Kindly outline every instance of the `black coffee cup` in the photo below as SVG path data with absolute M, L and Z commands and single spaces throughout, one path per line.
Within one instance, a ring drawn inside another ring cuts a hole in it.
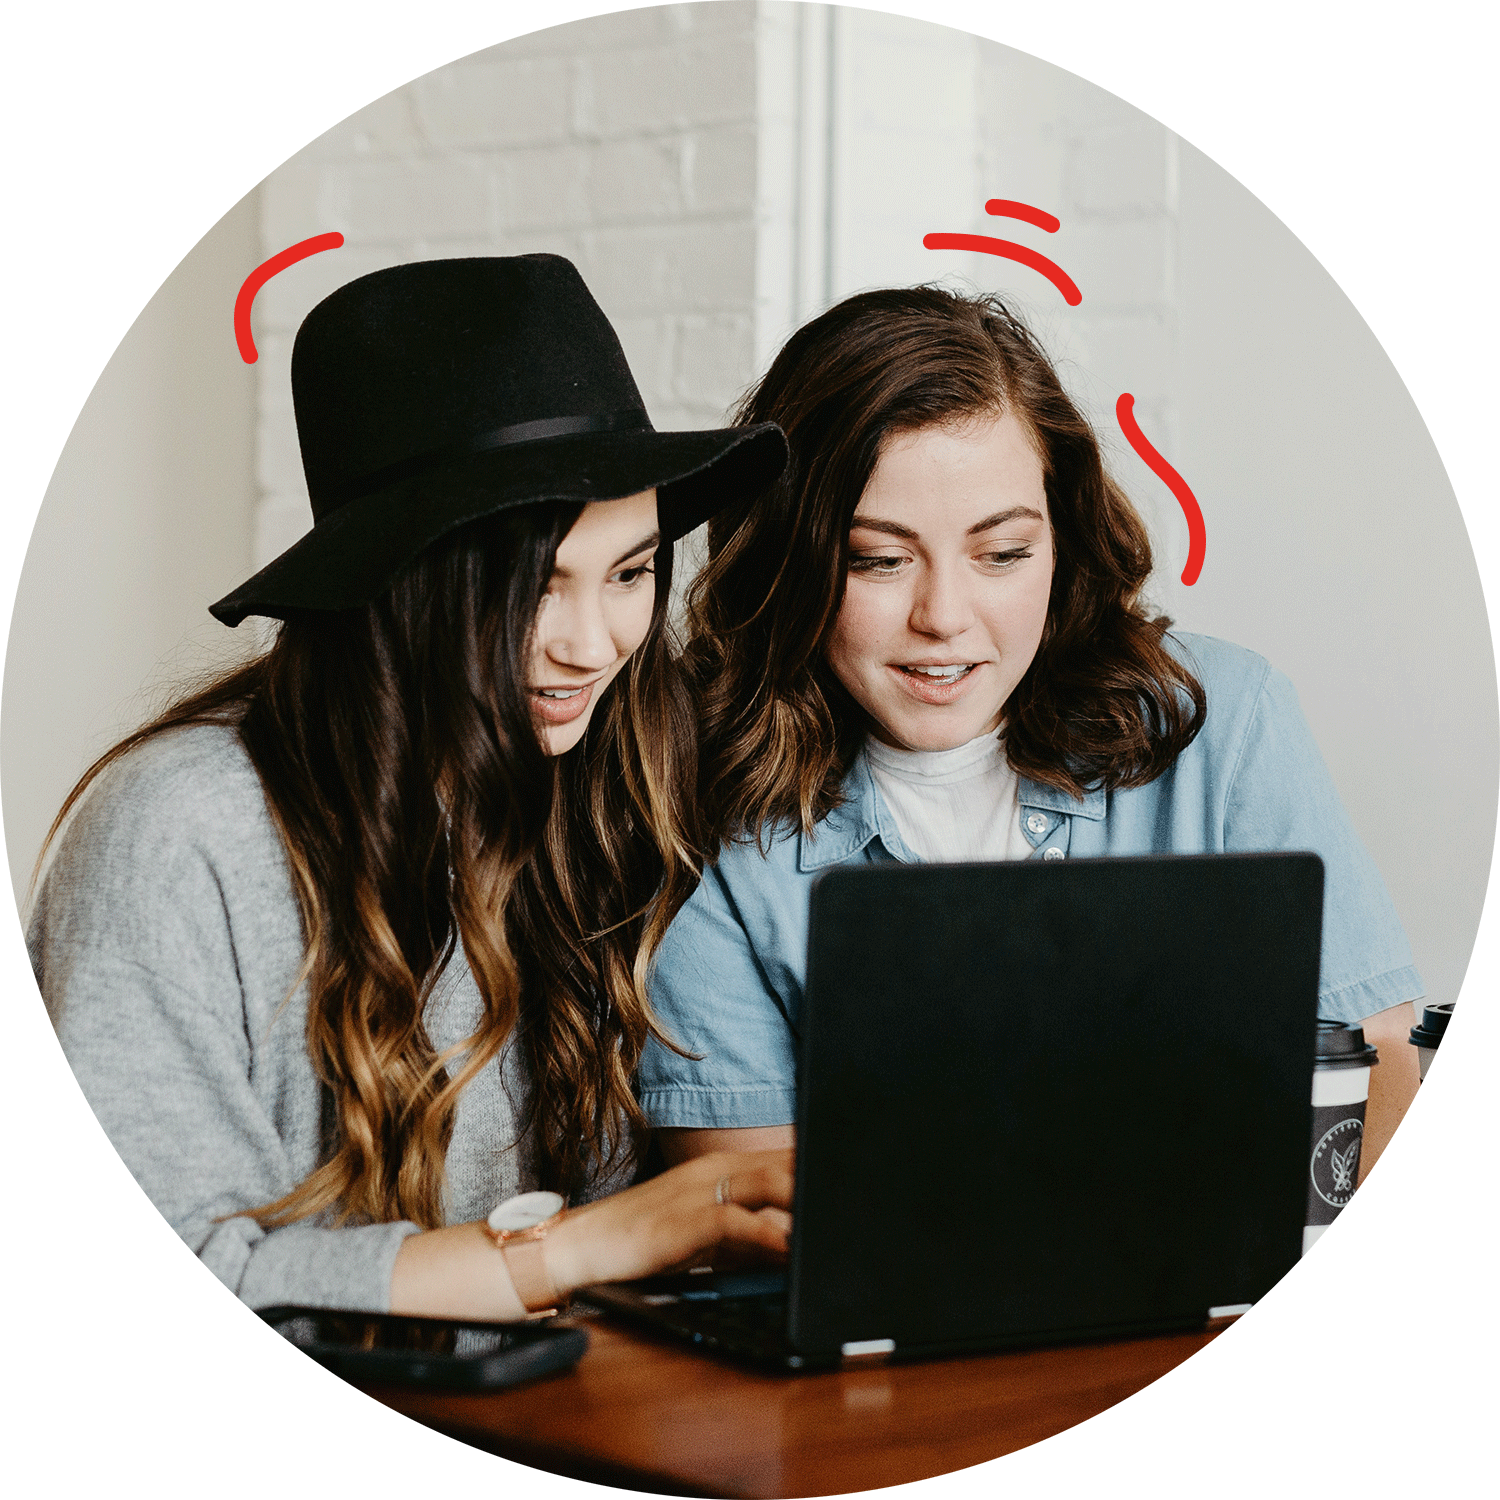
M 1419 1079 L 1424 1080 L 1430 1064 L 1444 1035 L 1456 1002 L 1445 1002 L 1424 1007 L 1420 1024 L 1410 1030 L 1409 1041 L 1419 1049 Z
M 1312 1129 L 1307 1210 L 1303 1244 L 1304 1255 L 1353 1195 L 1357 1181 L 1371 1066 L 1378 1062 L 1377 1048 L 1366 1042 L 1361 1025 L 1319 1019 L 1312 1096 Z

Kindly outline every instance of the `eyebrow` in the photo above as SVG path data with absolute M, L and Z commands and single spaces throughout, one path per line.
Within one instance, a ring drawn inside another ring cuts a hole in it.
M 1025 518 L 1040 521 L 1045 520 L 1040 512 L 1028 506 L 1015 506 L 988 516 L 969 528 L 966 535 L 975 536 L 1013 520 Z M 918 533 L 900 523 L 881 519 L 855 516 L 851 523 L 851 529 L 866 529 L 908 540 L 917 540 Z
M 617 557 L 611 567 L 616 568 L 650 547 L 659 545 L 661 538 L 661 533 L 657 530 L 652 532 Z
M 967 535 L 976 536 L 995 527 L 1017 519 L 1030 519 L 1040 522 L 1044 519 L 1041 513 L 1032 507 L 1024 506 L 1014 506 L 985 518 L 968 529 Z
M 609 566 L 610 572 L 649 548 L 661 544 L 661 535 L 658 529 L 649 534 L 617 557 Z M 565 567 L 554 564 L 553 576 L 559 578 L 568 578 L 572 576 L 571 572 Z

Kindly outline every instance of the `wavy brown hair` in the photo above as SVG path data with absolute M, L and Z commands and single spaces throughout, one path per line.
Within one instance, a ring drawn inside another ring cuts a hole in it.
M 376 602 L 359 609 L 289 617 L 267 653 L 181 699 L 97 760 L 63 804 L 49 842 L 80 795 L 106 767 L 145 740 L 188 724 L 235 725 L 257 771 L 284 847 L 303 927 L 308 1049 L 332 1104 L 333 1136 L 326 1160 L 284 1198 L 249 1211 L 268 1227 L 319 1214 L 332 1223 L 409 1219 L 427 1228 L 441 1226 L 444 1161 L 460 1092 L 516 1033 L 532 1079 L 525 1127 L 534 1129 L 541 1181 L 571 1197 L 598 1173 L 628 1167 L 643 1117 L 631 1091 L 636 1064 L 653 1024 L 643 979 L 666 926 L 696 882 L 695 830 L 680 790 L 694 775 L 694 714 L 667 638 L 671 545 L 657 552 L 654 616 L 647 636 L 597 706 L 583 741 L 562 757 L 545 754 L 526 700 L 531 633 L 560 543 L 582 506 L 528 504 L 463 527 L 424 552 Z M 462 1046 L 437 1055 L 423 1022 L 424 1006 L 448 960 L 469 963 L 483 1001 L 483 1023 Z
M 776 421 L 788 438 L 792 461 L 771 491 L 721 510 L 709 524 L 709 558 L 690 591 L 687 661 L 700 693 L 702 804 L 714 838 L 766 837 L 774 827 L 812 827 L 840 802 L 840 788 L 866 731 L 864 716 L 827 666 L 826 650 L 844 596 L 851 518 L 887 441 L 898 434 L 1014 412 L 1029 431 L 1042 459 L 1056 558 L 1047 618 L 1036 656 L 1005 706 L 1005 744 L 1016 772 L 1079 797 L 1087 787 L 1123 788 L 1145 784 L 1165 771 L 1199 731 L 1206 711 L 1202 686 L 1162 643 L 1169 619 L 1149 613 L 1140 596 L 1153 566 L 1147 532 L 1127 497 L 1105 471 L 1095 435 L 1031 333 L 999 298 L 926 286 L 863 292 L 834 306 L 794 334 L 734 414 L 737 424 Z

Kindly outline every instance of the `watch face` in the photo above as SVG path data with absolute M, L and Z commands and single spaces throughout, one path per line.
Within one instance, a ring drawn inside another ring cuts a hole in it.
M 564 1197 L 554 1192 L 536 1191 L 515 1196 L 499 1204 L 488 1217 L 489 1228 L 496 1231 L 513 1231 L 529 1228 L 546 1220 L 561 1212 L 565 1205 Z

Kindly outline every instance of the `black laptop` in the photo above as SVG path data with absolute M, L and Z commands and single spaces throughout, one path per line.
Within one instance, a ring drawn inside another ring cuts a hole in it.
M 1248 1308 L 1297 1262 L 1302 1244 L 1324 869 L 1315 854 L 1261 854 L 960 865 L 878 865 L 830 870 L 813 887 L 805 1009 L 801 1018 L 795 1228 L 786 1272 L 702 1273 L 589 1290 L 588 1301 L 710 1346 L 789 1369 L 1182 1331 Z

